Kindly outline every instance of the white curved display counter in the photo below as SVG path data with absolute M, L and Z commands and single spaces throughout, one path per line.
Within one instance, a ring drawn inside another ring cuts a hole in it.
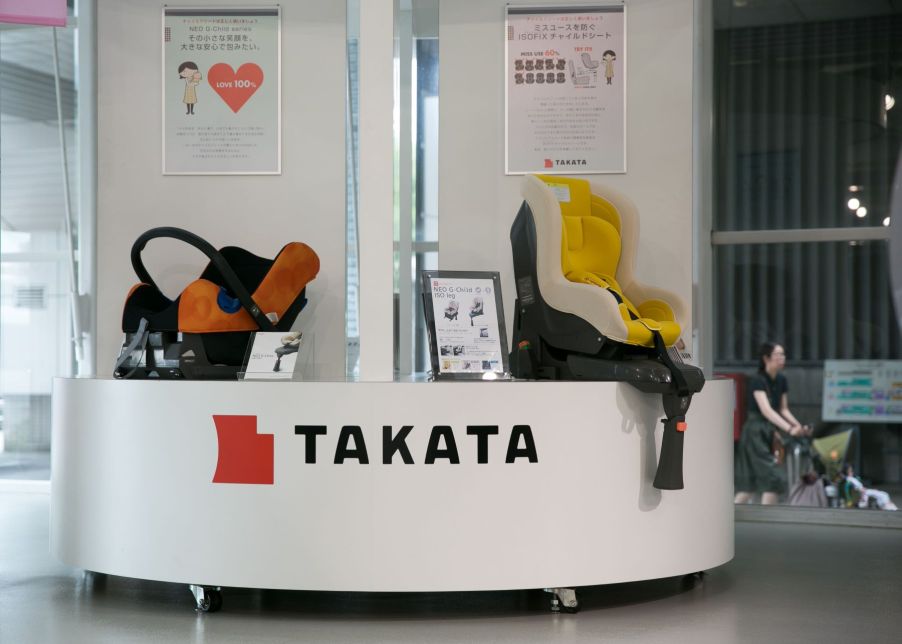
M 658 578 L 702 571 L 728 562 L 734 554 L 732 487 L 732 387 L 730 381 L 711 381 L 692 401 L 685 440 L 684 491 L 661 491 L 652 487 L 662 429 L 661 396 L 642 394 L 627 384 L 594 382 L 392 383 L 128 381 L 95 379 L 56 379 L 53 396 L 51 551 L 62 563 L 88 570 L 144 579 L 221 586 L 342 591 L 444 591 L 568 587 Z

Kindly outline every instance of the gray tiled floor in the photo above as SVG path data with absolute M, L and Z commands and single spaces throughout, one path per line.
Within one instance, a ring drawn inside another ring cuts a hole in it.
M 258 591 L 226 588 L 224 611 L 212 615 L 195 614 L 187 588 L 180 585 L 87 575 L 55 563 L 48 554 L 48 495 L 0 491 L 0 643 L 28 643 L 129 642 L 546 642 L 550 641 L 699 642 L 902 642 L 902 530 L 750 523 L 737 523 L 737 556 L 733 562 L 709 572 L 701 582 L 676 579 L 580 589 L 582 611 L 576 615 L 549 615 L 545 597 L 537 591 L 411 595 Z

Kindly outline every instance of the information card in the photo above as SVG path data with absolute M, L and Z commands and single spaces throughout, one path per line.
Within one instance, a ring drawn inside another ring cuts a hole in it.
M 243 371 L 245 380 L 260 379 L 280 379 L 289 380 L 293 378 L 299 351 L 302 344 L 302 334 L 299 330 L 290 332 L 259 332 L 255 333 L 246 357 Z
M 453 374 L 481 378 L 486 374 L 501 375 L 507 373 L 507 341 L 504 326 L 498 273 L 474 273 L 443 271 L 427 271 L 423 280 L 427 321 L 429 329 L 434 377 L 439 377 Z

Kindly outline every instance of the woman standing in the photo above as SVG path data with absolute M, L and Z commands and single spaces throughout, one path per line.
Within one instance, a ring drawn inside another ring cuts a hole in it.
M 194 107 L 197 102 L 196 88 L 201 79 L 201 75 L 196 64 L 190 61 L 186 61 L 181 64 L 178 69 L 179 77 L 185 80 L 185 89 L 182 101 L 187 107 L 186 115 L 194 115 Z
M 786 356 L 782 345 L 766 341 L 759 349 L 758 373 L 749 380 L 749 415 L 743 426 L 735 463 L 735 503 L 748 503 L 755 494 L 762 494 L 762 504 L 776 504 L 780 494 L 787 490 L 786 471 L 776 460 L 772 448 L 775 432 L 791 436 L 803 436 L 811 433 L 809 428 L 801 426 L 788 408 L 788 383 L 782 372 L 785 366 Z

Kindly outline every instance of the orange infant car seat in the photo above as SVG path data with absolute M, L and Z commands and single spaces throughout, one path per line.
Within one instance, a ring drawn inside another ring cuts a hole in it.
M 121 329 L 127 334 L 113 373 L 117 378 L 210 379 L 235 379 L 242 365 L 251 335 L 256 331 L 284 332 L 290 330 L 297 316 L 306 304 L 306 285 L 318 274 L 320 262 L 315 252 L 304 243 L 292 242 L 284 246 L 273 260 L 261 258 L 241 248 L 232 246 L 217 250 L 205 240 L 190 232 L 174 227 L 150 229 L 136 240 L 131 251 L 131 262 L 141 283 L 133 286 L 125 300 Z M 173 301 L 166 297 L 157 286 L 143 264 L 141 252 L 149 241 L 158 238 L 172 238 L 191 244 L 211 259 L 199 278 L 191 283 Z

